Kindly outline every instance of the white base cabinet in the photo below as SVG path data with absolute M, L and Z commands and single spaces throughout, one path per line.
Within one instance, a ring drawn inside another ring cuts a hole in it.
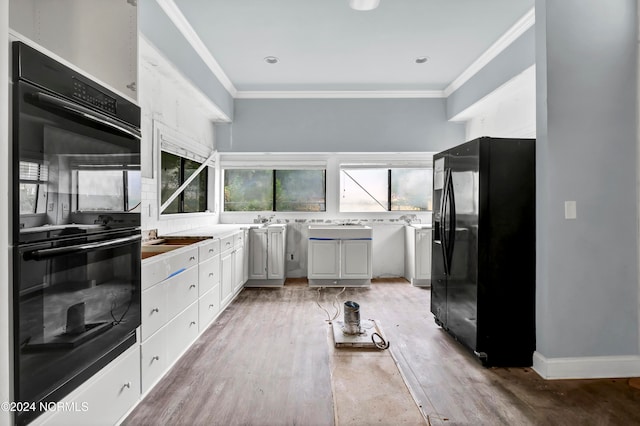
M 286 278 L 285 265 L 286 225 L 270 225 L 265 228 L 257 228 L 249 230 L 249 242 L 248 246 L 249 272 L 248 280 L 245 285 L 248 287 L 266 287 L 283 286 Z
M 405 227 L 405 277 L 413 286 L 430 287 L 431 283 L 431 263 L 432 241 L 432 231 L 430 227 L 423 225 L 409 225 Z
M 310 239 L 308 243 L 308 277 L 309 285 L 313 287 L 322 286 L 370 286 L 372 275 L 372 242 L 370 239 L 336 240 Z
M 43 414 L 31 424 L 36 425 L 116 425 L 140 399 L 140 347 L 136 344 L 71 393 L 61 401 L 65 404 L 65 409 L 53 411 Z

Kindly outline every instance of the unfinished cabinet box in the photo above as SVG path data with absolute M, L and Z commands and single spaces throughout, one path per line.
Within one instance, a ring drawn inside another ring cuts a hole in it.
M 405 277 L 413 286 L 430 287 L 431 283 L 431 261 L 432 239 L 432 231 L 430 225 L 413 224 L 405 226 Z
M 329 225 L 309 226 L 308 257 L 308 278 L 310 286 L 370 286 L 372 275 L 372 228 L 367 226 Z

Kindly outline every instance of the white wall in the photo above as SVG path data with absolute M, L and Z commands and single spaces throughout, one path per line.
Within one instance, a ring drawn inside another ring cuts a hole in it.
M 144 37 L 140 37 L 139 43 L 140 55 L 140 88 L 139 97 L 142 116 L 143 183 L 142 188 L 142 230 L 158 229 L 160 234 L 164 234 L 217 223 L 219 218 L 217 213 L 190 214 L 159 218 L 158 184 L 159 152 L 158 142 L 154 136 L 154 120 L 160 122 L 175 134 L 183 135 L 192 142 L 201 145 L 206 152 L 215 148 L 215 138 L 213 120 L 220 115 L 215 106 L 186 80 Z M 209 173 L 215 173 L 213 167 Z
M 9 187 L 11 168 L 10 164 L 9 111 L 9 42 L 8 38 L 9 26 L 8 20 L 9 12 L 9 0 L 0 0 L 0 101 L 0 158 L 4 158 L 4 167 L 0 167 L 0 247 L 1 251 L 0 258 L 0 271 L 10 271 L 10 237 L 9 233 L 10 227 L 10 192 Z M 11 363 L 10 356 L 12 352 L 10 314 L 11 310 L 10 295 L 11 278 L 10 274 L 2 272 L 0 276 L 0 403 L 12 400 L 11 382 Z M 0 425 L 11 425 L 11 413 L 0 409 Z

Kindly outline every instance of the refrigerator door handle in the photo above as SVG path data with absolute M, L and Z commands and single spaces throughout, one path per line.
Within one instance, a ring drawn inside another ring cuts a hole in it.
M 454 191 L 453 180 L 451 175 L 451 171 L 449 168 L 449 174 L 447 194 L 448 208 L 448 212 L 449 216 L 447 222 L 448 227 L 447 244 L 446 250 L 448 269 L 451 270 L 452 266 L 454 246 L 455 244 L 456 220 L 456 213 Z
M 448 250 L 448 224 L 447 226 L 448 218 L 448 210 L 447 208 L 449 196 L 449 183 L 451 176 L 451 169 L 445 169 L 445 180 L 443 188 L 443 192 L 442 201 L 440 207 L 440 213 L 441 221 L 440 223 L 441 247 L 443 255 L 445 276 L 450 274 Z

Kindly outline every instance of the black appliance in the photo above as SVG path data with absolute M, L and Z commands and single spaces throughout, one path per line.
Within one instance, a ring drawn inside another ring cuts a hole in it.
M 141 242 L 140 219 L 141 182 L 140 169 L 140 109 L 129 101 L 22 43 L 16 41 L 13 45 L 13 148 L 12 152 L 13 178 L 13 324 L 14 347 L 14 400 L 25 403 L 34 403 L 35 410 L 16 413 L 16 423 L 23 425 L 39 414 L 40 404 L 58 401 L 136 342 L 136 329 L 140 324 L 140 250 Z
M 531 366 L 535 342 L 535 139 L 511 139 L 483 137 L 434 155 L 433 197 L 434 201 L 433 226 L 431 311 L 435 317 L 435 321 L 477 356 L 487 366 Z

